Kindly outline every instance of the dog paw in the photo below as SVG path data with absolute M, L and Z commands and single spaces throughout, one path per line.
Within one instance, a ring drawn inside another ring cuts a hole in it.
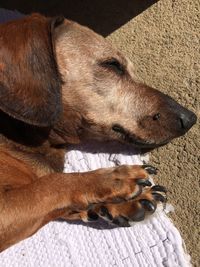
M 131 211 L 130 209 L 131 214 L 127 214 L 127 218 L 130 218 L 134 220 L 140 220 L 144 208 L 148 206 L 145 202 L 146 197 L 143 192 L 148 192 L 148 188 L 152 189 L 151 196 L 146 200 L 153 198 L 156 202 L 159 198 L 157 187 L 151 187 L 152 185 L 149 179 L 149 174 L 157 174 L 157 169 L 149 165 L 122 165 L 116 167 L 104 168 L 89 172 L 80 174 L 80 178 L 71 197 L 71 210 L 67 217 L 70 219 L 81 219 L 85 221 L 97 220 L 98 216 L 105 217 L 104 214 L 117 224 L 118 219 L 122 223 L 126 217 L 124 213 L 127 208 L 132 204 Z M 141 198 L 141 203 L 136 199 Z M 141 195 L 143 195 L 144 200 L 142 201 Z M 100 206 L 99 210 L 95 209 Z M 149 208 L 150 210 L 150 203 Z
M 142 193 L 137 197 L 133 199 L 126 202 L 114 204 L 98 205 L 92 210 L 88 210 L 88 220 L 92 219 L 96 220 L 100 217 L 116 225 L 123 227 L 129 227 L 134 222 L 144 221 L 145 217 L 155 212 L 155 211 L 159 202 L 165 203 L 167 199 L 166 198 L 166 193 L 167 191 L 165 187 L 158 185 L 156 185 L 149 188 L 144 188 Z
M 157 174 L 157 169 L 149 165 L 124 165 L 116 167 L 97 170 L 89 173 L 94 178 L 90 181 L 93 183 L 89 188 L 93 190 L 89 194 L 85 193 L 86 196 L 90 195 L 90 200 L 88 196 L 89 204 L 104 203 L 118 203 L 136 198 L 142 193 L 144 188 L 149 187 L 152 185 L 149 179 L 149 174 Z

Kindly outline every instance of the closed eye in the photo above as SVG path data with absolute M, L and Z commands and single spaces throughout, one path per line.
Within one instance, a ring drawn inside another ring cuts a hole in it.
M 105 61 L 100 63 L 101 66 L 109 69 L 113 71 L 119 75 L 121 75 L 125 74 L 125 69 L 123 65 L 116 59 L 114 58 L 110 58 L 112 59 L 109 59 Z

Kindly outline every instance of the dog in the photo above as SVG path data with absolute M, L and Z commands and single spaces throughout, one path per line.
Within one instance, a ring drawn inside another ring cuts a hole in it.
M 156 174 L 156 168 L 148 165 L 124 165 L 111 168 L 100 169 L 84 173 L 62 173 L 64 165 L 64 155 L 68 144 L 76 144 L 90 140 L 105 141 L 110 140 L 129 144 L 139 148 L 150 149 L 165 145 L 173 139 L 185 134 L 196 122 L 196 117 L 194 113 L 183 107 L 170 97 L 137 81 L 132 63 L 101 36 L 89 29 L 62 17 L 49 18 L 36 13 L 23 18 L 0 25 L 0 181 L 0 252 L 16 243 L 32 235 L 44 225 L 53 220 L 60 218 L 71 220 L 95 220 L 101 216 L 120 226 L 129 226 L 131 221 L 142 221 L 146 215 L 154 212 L 158 201 L 164 202 L 166 189 L 160 185 L 152 186 L 148 178 L 150 174 Z

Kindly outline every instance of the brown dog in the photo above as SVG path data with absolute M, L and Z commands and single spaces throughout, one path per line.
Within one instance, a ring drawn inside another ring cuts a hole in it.
M 36 14 L 0 26 L 0 161 L 0 247 L 1 251 L 34 233 L 41 227 L 50 221 L 62 217 L 68 219 L 95 219 L 98 215 L 105 216 L 114 223 L 124 226 L 128 226 L 130 221 L 139 221 L 144 219 L 145 214 L 155 211 L 157 201 L 164 201 L 164 197 L 157 192 L 166 192 L 162 186 L 151 187 L 147 174 L 156 172 L 155 168 L 148 166 L 122 166 L 114 168 L 101 169 L 85 173 L 62 174 L 65 150 L 62 146 L 71 143 L 78 143 L 89 139 L 104 140 L 116 140 L 145 148 L 153 148 L 166 144 L 172 139 L 186 133 L 196 121 L 196 116 L 190 111 L 184 108 L 169 97 L 156 90 L 136 82 L 132 64 L 121 53 L 116 50 L 103 38 L 90 30 L 75 23 L 61 18 L 50 19 Z

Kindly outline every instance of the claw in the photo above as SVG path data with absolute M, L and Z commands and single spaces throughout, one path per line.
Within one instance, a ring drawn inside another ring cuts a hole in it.
M 162 195 L 158 193 L 154 192 L 152 194 L 155 200 L 158 201 L 165 203 L 166 201 L 166 197 L 165 197 Z
M 114 218 L 112 222 L 113 223 L 119 226 L 124 227 L 130 227 L 130 225 L 127 218 L 123 216 L 119 216 L 115 218 Z
M 155 174 L 153 175 L 157 174 L 158 170 L 158 169 L 150 165 L 144 164 L 146 165 L 142 165 L 142 169 L 143 167 L 148 173 L 149 174 Z
M 136 213 L 135 212 L 134 216 L 131 216 L 131 220 L 133 221 L 137 221 L 138 222 L 144 220 L 145 216 L 145 209 L 143 208 L 139 208 L 141 209 L 138 209 Z
M 89 221 L 94 221 L 98 220 L 99 217 L 98 214 L 97 215 L 94 211 L 90 210 L 87 212 L 88 220 Z
M 163 186 L 159 185 L 156 185 L 152 187 L 151 190 L 153 191 L 157 191 L 167 193 L 167 189 Z
M 100 216 L 101 216 L 106 218 L 111 221 L 112 219 L 113 221 L 113 216 L 109 213 L 108 209 L 104 206 L 103 205 L 100 209 L 100 214 L 99 212 Z
M 139 185 L 144 186 L 151 186 L 152 184 L 149 180 L 145 179 L 139 179 L 135 182 Z
M 154 203 L 146 199 L 142 199 L 139 201 L 141 204 L 145 209 L 146 210 L 153 213 L 156 209 L 156 205 L 157 207 L 156 203 Z

